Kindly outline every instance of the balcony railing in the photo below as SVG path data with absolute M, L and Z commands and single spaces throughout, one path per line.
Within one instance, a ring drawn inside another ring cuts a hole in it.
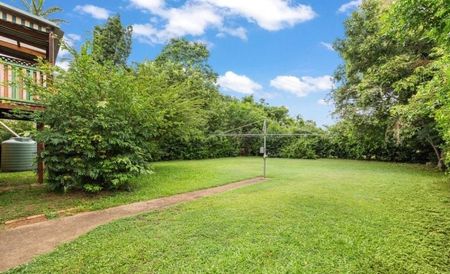
M 18 63 L 6 58 L 0 58 L 0 101 L 10 101 L 15 103 L 34 104 L 38 104 L 38 98 L 32 95 L 32 88 L 26 84 L 30 80 L 41 85 L 45 85 L 46 79 L 46 75 L 33 66 Z

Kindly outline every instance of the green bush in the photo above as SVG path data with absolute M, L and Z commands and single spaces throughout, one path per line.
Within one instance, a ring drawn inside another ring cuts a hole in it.
M 310 159 L 316 159 L 319 157 L 316 152 L 317 140 L 318 139 L 314 138 L 307 137 L 305 138 L 300 138 L 294 141 L 289 145 L 282 148 L 281 155 L 282 157 L 287 158 Z
M 41 156 L 45 162 L 48 174 L 48 183 L 52 189 L 67 191 L 71 189 L 82 189 L 89 192 L 97 192 L 107 188 L 113 190 L 127 186 L 129 179 L 148 170 L 147 161 L 150 156 L 147 150 L 149 146 L 146 140 L 152 133 L 145 122 L 139 120 L 140 115 L 145 107 L 141 105 L 140 95 L 135 92 L 135 76 L 126 69 L 110 65 L 101 65 L 94 61 L 86 48 L 80 54 L 76 54 L 70 68 L 67 72 L 59 71 L 51 87 L 40 90 L 42 100 L 46 105 L 46 109 L 38 119 L 46 125 L 45 129 L 38 134 L 38 139 L 46 144 L 46 150 Z

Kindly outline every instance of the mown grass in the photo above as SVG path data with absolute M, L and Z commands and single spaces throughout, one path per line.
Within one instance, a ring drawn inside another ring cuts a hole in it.
M 216 272 L 243 273 L 448 273 L 450 268 L 450 185 L 443 175 L 415 165 L 333 160 L 294 160 L 270 159 L 269 166 L 270 181 L 159 211 L 117 221 L 101 227 L 71 243 L 59 247 L 56 251 L 38 258 L 30 264 L 14 269 L 11 273 L 190 273 Z M 257 159 L 237 159 L 238 167 L 244 167 L 250 163 L 258 164 Z M 184 161 L 173 165 L 175 173 L 186 168 Z M 202 163 L 222 164 L 223 160 Z
M 256 158 L 225 159 L 205 160 L 204 161 L 160 162 L 153 165 L 154 174 L 142 176 L 133 181 L 133 192 L 119 192 L 105 193 L 98 195 L 88 195 L 80 192 L 65 194 L 61 194 L 50 192 L 43 186 L 36 185 L 36 176 L 33 172 L 10 173 L 0 173 L 0 225 L 9 220 L 39 214 L 46 214 L 53 217 L 58 210 L 71 209 L 75 212 L 100 209 L 118 205 L 186 192 L 219 185 L 256 176 L 261 174 L 261 160 Z

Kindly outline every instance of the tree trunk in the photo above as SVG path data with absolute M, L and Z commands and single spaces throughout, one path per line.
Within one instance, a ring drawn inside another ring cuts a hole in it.
M 435 153 L 437 160 L 437 167 L 442 171 L 444 170 L 444 166 L 443 159 L 441 152 L 440 152 L 438 147 L 433 143 L 431 139 L 427 139 L 428 142 L 432 147 Z
M 44 163 L 42 159 L 41 155 L 44 150 L 44 144 L 41 142 L 40 141 L 37 145 L 37 154 L 38 158 L 37 167 L 37 173 L 38 177 L 37 182 L 39 184 L 43 184 L 44 182 L 44 174 L 45 170 Z M 42 131 L 44 128 L 44 124 L 42 123 L 38 123 L 37 126 L 37 130 Z

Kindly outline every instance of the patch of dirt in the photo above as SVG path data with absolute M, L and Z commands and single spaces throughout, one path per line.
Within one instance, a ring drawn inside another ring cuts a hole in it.
M 0 193 L 5 192 L 17 190 L 35 188 L 42 188 L 46 185 L 42 184 L 22 184 L 18 185 L 12 185 L 0 186 Z
M 10 229 L 26 225 L 42 222 L 47 220 L 47 218 L 44 214 L 40 214 L 40 215 L 29 216 L 29 217 L 13 220 L 12 220 L 5 222 L 5 225 L 7 229 Z

